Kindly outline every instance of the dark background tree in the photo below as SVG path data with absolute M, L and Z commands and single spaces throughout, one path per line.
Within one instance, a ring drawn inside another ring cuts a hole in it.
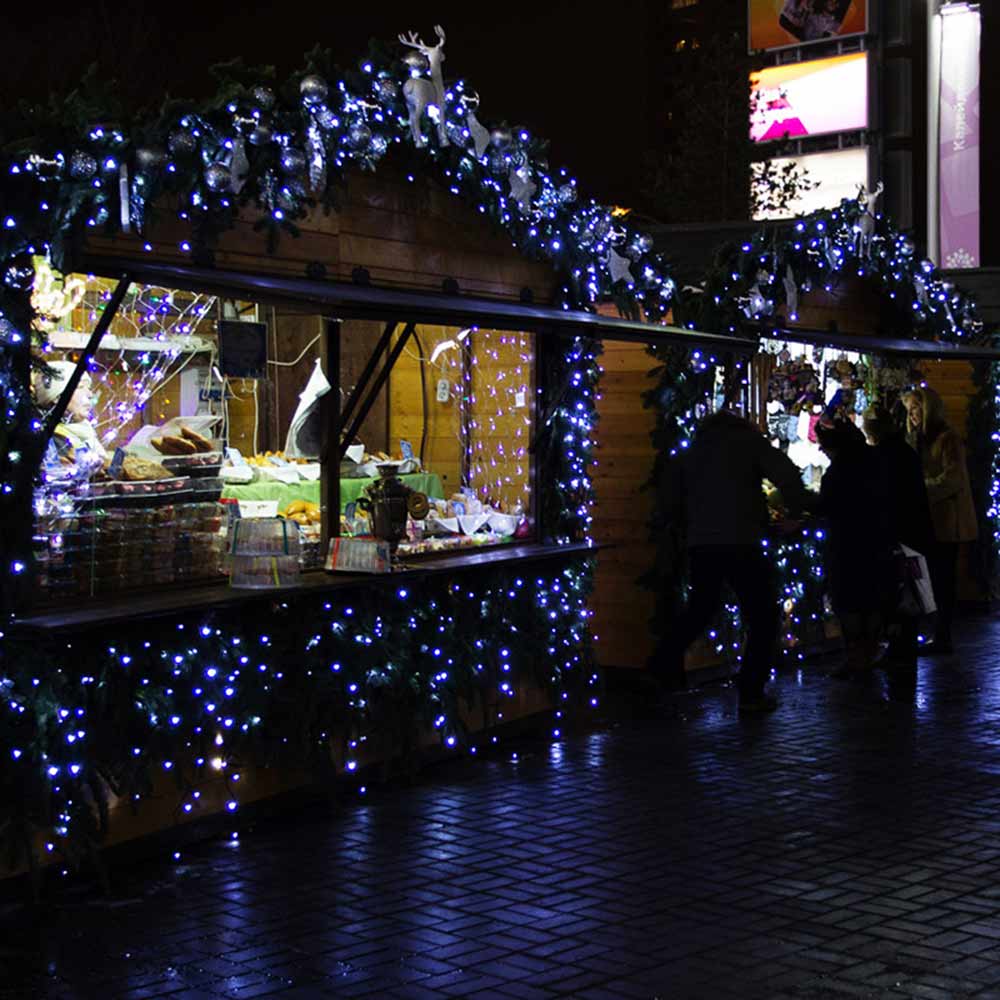
M 747 52 L 745 3 L 704 2 L 671 4 L 661 11 L 656 36 L 661 55 L 656 64 L 659 68 L 650 147 L 645 156 L 644 210 L 665 223 L 740 221 L 751 218 L 758 208 L 782 210 L 798 192 L 810 188 L 805 172 L 793 164 L 776 166 L 765 161 L 783 152 L 774 142 L 760 147 L 748 138 L 752 99 L 748 75 L 763 64 Z

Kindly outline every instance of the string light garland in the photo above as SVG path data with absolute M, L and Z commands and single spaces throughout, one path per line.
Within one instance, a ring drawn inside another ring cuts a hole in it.
M 862 191 L 857 198 L 843 199 L 838 205 L 783 224 L 758 229 L 746 242 L 721 249 L 700 288 L 685 288 L 674 300 L 674 321 L 705 331 L 743 336 L 765 336 L 767 325 L 797 320 L 799 297 L 814 290 L 831 291 L 858 277 L 875 290 L 891 316 L 892 336 L 944 342 L 988 343 L 992 338 L 979 317 L 974 299 L 954 286 L 930 261 L 920 257 L 912 240 L 883 215 L 871 211 L 876 192 Z M 737 369 L 739 363 L 725 358 L 687 358 L 675 348 L 657 348 L 650 351 L 658 363 L 651 373 L 656 384 L 644 394 L 644 405 L 654 410 L 653 444 L 656 455 L 650 481 L 656 495 L 650 529 L 658 547 L 656 561 L 640 580 L 657 594 L 656 622 L 672 622 L 679 611 L 685 586 L 682 562 L 668 528 L 673 458 L 689 445 L 698 420 L 718 406 L 717 381 L 747 380 Z M 823 597 L 823 533 L 810 528 L 791 538 L 773 540 L 767 544 L 777 576 L 782 627 L 780 644 L 786 658 L 802 659 L 804 647 L 823 637 L 823 622 L 831 616 Z M 978 489 L 980 513 L 990 524 L 990 542 L 979 561 L 982 580 L 990 580 L 1000 546 L 1000 365 L 982 365 L 979 392 L 969 405 L 980 432 L 970 425 L 970 468 Z M 739 635 L 739 618 L 731 608 L 712 630 L 731 639 Z M 715 645 L 735 661 L 740 643 L 726 640 Z

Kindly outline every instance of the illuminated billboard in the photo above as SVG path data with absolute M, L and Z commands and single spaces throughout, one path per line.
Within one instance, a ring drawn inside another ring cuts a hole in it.
M 867 53 L 861 52 L 818 60 L 771 67 L 751 74 L 751 138 L 757 142 L 804 137 L 867 128 L 868 80 Z
M 790 218 L 806 215 L 818 209 L 836 207 L 843 198 L 857 197 L 859 185 L 868 186 L 868 151 L 866 147 L 854 148 L 799 156 L 774 158 L 768 161 L 773 167 L 780 169 L 791 162 L 805 169 L 807 179 L 815 186 L 797 196 L 785 209 L 778 211 L 767 207 L 765 193 L 755 191 L 755 201 L 762 206 L 754 212 L 754 219 Z M 753 168 L 755 178 L 760 178 L 761 166 L 756 163 Z M 758 184 L 760 180 L 752 180 L 751 184 Z
M 794 46 L 857 34 L 865 33 L 867 29 L 867 0 L 748 0 L 748 34 L 750 51 L 765 50 Z

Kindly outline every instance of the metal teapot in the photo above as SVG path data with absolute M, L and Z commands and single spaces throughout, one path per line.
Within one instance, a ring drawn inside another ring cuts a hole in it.
M 395 564 L 399 543 L 407 538 L 407 515 L 419 520 L 425 517 L 430 509 L 426 495 L 405 485 L 396 475 L 397 463 L 382 463 L 377 466 L 380 478 L 366 488 L 358 503 L 361 508 L 370 512 L 372 520 L 372 530 L 375 537 L 388 543 L 392 560 Z

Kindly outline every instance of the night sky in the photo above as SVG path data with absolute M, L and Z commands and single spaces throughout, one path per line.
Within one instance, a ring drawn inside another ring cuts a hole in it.
M 3 15 L 16 44 L 8 48 L 0 72 L 0 83 L 5 101 L 23 96 L 38 100 L 75 84 L 90 62 L 97 62 L 103 77 L 114 75 L 133 102 L 157 105 L 163 93 L 198 97 L 214 91 L 208 67 L 241 54 L 248 65 L 273 64 L 282 78 L 302 65 L 302 54 L 318 43 L 332 50 L 340 66 L 355 64 L 365 52 L 369 38 L 392 39 L 412 28 L 432 42 L 435 22 L 447 30 L 445 78 L 464 77 L 482 96 L 480 118 L 488 124 L 505 119 L 550 140 L 550 166 L 566 166 L 579 180 L 583 191 L 608 201 L 630 204 L 640 183 L 642 154 L 646 141 L 646 82 L 648 51 L 644 1 L 619 0 L 592 16 L 580 2 L 510 3 L 358 4 L 298 4 L 290 0 L 234 5 L 208 0 L 157 4 L 139 0 L 134 3 L 77 4 L 62 15 L 50 5 L 8 5 Z

